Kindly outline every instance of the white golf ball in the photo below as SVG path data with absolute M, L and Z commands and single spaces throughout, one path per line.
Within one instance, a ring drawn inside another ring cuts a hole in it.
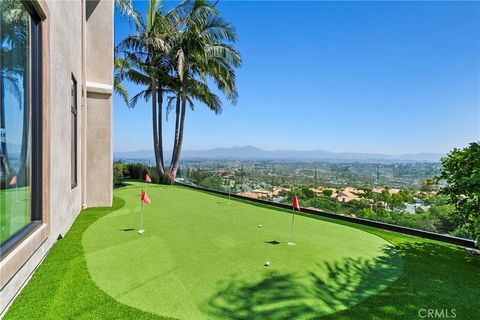
M 258 228 L 262 228 L 262 225 L 260 224 L 259 223 Z
M 271 265 L 270 264 L 269 260 L 268 262 L 267 260 L 264 265 L 267 266 Z

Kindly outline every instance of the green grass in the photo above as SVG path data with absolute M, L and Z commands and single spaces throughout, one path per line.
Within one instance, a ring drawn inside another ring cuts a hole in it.
M 166 319 L 158 314 L 176 316 L 186 319 L 204 318 L 245 319 L 283 319 L 316 318 L 324 313 L 326 319 L 415 319 L 419 308 L 456 309 L 457 319 L 474 319 L 480 306 L 477 290 L 480 285 L 480 263 L 458 247 L 383 231 L 324 219 L 296 217 L 296 247 L 288 247 L 290 215 L 283 211 L 248 204 L 177 187 L 150 187 L 149 195 L 154 203 L 145 210 L 146 235 L 139 236 L 134 229 L 138 227 L 139 188 L 135 185 L 115 191 L 114 208 L 102 209 L 94 208 L 83 211 L 65 237 L 57 243 L 7 313 L 5 319 Z M 263 267 L 264 260 L 271 260 L 272 266 Z M 278 245 L 264 243 L 271 240 L 280 241 Z M 395 245 L 394 251 L 385 240 Z M 260 222 L 265 227 L 258 229 Z
M 0 242 L 2 242 L 21 229 L 30 222 L 30 204 L 29 197 L 30 187 L 24 187 L 16 188 L 12 188 L 0 190 Z

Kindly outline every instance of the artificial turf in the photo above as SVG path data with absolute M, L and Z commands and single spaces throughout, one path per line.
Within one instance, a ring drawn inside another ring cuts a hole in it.
M 274 210 L 226 200 L 204 193 L 185 188 L 155 185 L 147 188 L 152 204 L 145 207 L 144 221 L 146 232 L 142 235 L 137 234 L 141 207 L 140 194 L 142 185 L 117 191 L 117 195 L 127 201 L 125 206 L 92 224 L 83 235 L 83 245 L 91 277 L 100 288 L 120 302 L 149 312 L 181 319 L 210 319 L 216 316 L 223 317 L 219 311 L 226 302 L 223 292 L 236 286 L 262 282 L 274 282 L 279 286 L 277 295 L 270 305 L 265 304 L 257 310 L 267 315 L 280 306 L 297 309 L 298 318 L 307 318 L 314 314 L 321 315 L 345 309 L 378 292 L 397 278 L 401 272 L 401 258 L 393 252 L 393 246 L 381 238 L 354 228 L 300 216 L 296 217 L 294 230 L 296 246 L 287 245 L 290 236 L 291 216 Z M 318 299 L 316 291 L 323 292 L 327 286 L 330 294 Z M 293 281 L 295 285 L 284 286 L 287 281 Z M 329 276 L 331 272 L 338 273 L 336 278 Z M 263 266 L 266 261 L 272 264 L 268 267 Z M 278 301 L 282 296 L 289 298 Z
M 157 206 L 148 207 L 145 216 L 146 233 L 139 237 L 134 229 L 138 228 L 138 185 L 115 191 L 114 208 L 88 209 L 82 212 L 64 239 L 57 243 L 7 313 L 5 319 L 163 319 L 169 314 L 185 319 L 202 318 L 247 319 L 278 319 L 317 318 L 323 314 L 328 319 L 416 319 L 420 308 L 456 309 L 457 319 L 475 319 L 479 308 L 478 292 L 480 273 L 479 261 L 456 247 L 365 227 L 345 228 L 351 224 L 303 217 L 296 220 L 296 247 L 288 247 L 285 243 L 289 236 L 289 215 L 280 211 L 247 204 L 182 188 L 159 187 L 158 194 L 151 188 L 148 195 Z M 395 245 L 395 250 L 382 251 L 385 242 L 358 229 L 380 236 Z M 378 291 L 400 274 L 400 277 L 384 290 Z M 281 244 L 273 245 L 263 241 L 277 240 Z M 270 267 L 262 267 L 267 258 L 272 263 Z M 154 313 L 164 310 L 163 316 Z M 348 241 L 352 236 L 358 241 Z M 397 255 L 402 257 L 403 267 Z M 265 227 L 258 229 L 260 222 Z

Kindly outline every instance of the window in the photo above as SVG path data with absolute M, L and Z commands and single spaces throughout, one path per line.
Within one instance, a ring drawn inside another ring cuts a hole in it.
M 35 13 L 32 3 L 17 0 L 0 1 L 0 44 L 1 48 L 0 61 L 0 256 L 6 254 L 9 250 L 32 230 L 40 224 L 42 211 L 41 194 L 41 144 L 42 140 L 41 129 L 41 99 L 40 30 L 41 26 L 39 17 Z
M 71 184 L 72 188 L 77 187 L 77 83 L 75 79 L 72 74 L 71 93 Z

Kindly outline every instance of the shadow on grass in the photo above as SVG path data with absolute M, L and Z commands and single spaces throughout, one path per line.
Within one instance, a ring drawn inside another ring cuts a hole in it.
M 480 301 L 478 297 L 478 289 L 480 285 L 480 260 L 468 256 L 463 249 L 451 245 L 439 244 L 411 238 L 413 240 L 398 243 L 395 250 L 402 256 L 403 264 L 403 272 L 400 278 L 384 291 L 375 296 L 370 297 L 363 302 L 351 308 L 325 317 L 325 319 L 380 319 L 384 320 L 403 319 L 419 319 L 419 309 L 456 310 L 457 319 L 473 319 L 478 318 L 478 311 L 480 307 Z
M 480 285 L 480 259 L 469 256 L 462 248 L 423 240 L 399 236 L 395 241 L 397 245 L 394 253 L 392 247 L 385 249 L 385 256 L 373 261 L 358 259 L 346 259 L 340 262 L 319 264 L 316 270 L 309 270 L 306 276 L 275 272 L 266 273 L 262 279 L 254 281 L 238 281 L 234 279 L 222 285 L 220 290 L 208 301 L 205 311 L 215 317 L 229 319 L 315 319 L 377 319 L 382 320 L 405 319 L 417 319 L 419 309 L 456 309 L 457 319 L 477 319 L 480 306 L 478 291 Z M 403 268 L 401 276 L 394 281 L 396 272 L 391 272 L 399 266 L 395 260 L 402 256 Z M 391 285 L 381 290 L 390 281 Z
M 385 255 L 374 260 L 356 259 L 348 258 L 338 262 L 318 264 L 314 271 L 301 270 L 297 273 L 283 273 L 278 271 L 266 272 L 261 279 L 253 281 L 239 281 L 233 278 L 227 283 L 221 284 L 221 289 L 208 300 L 205 311 L 212 316 L 225 319 L 315 319 L 321 316 L 347 308 L 356 304 L 379 291 L 385 288 L 397 278 L 401 271 L 401 259 L 390 247 L 385 249 Z

